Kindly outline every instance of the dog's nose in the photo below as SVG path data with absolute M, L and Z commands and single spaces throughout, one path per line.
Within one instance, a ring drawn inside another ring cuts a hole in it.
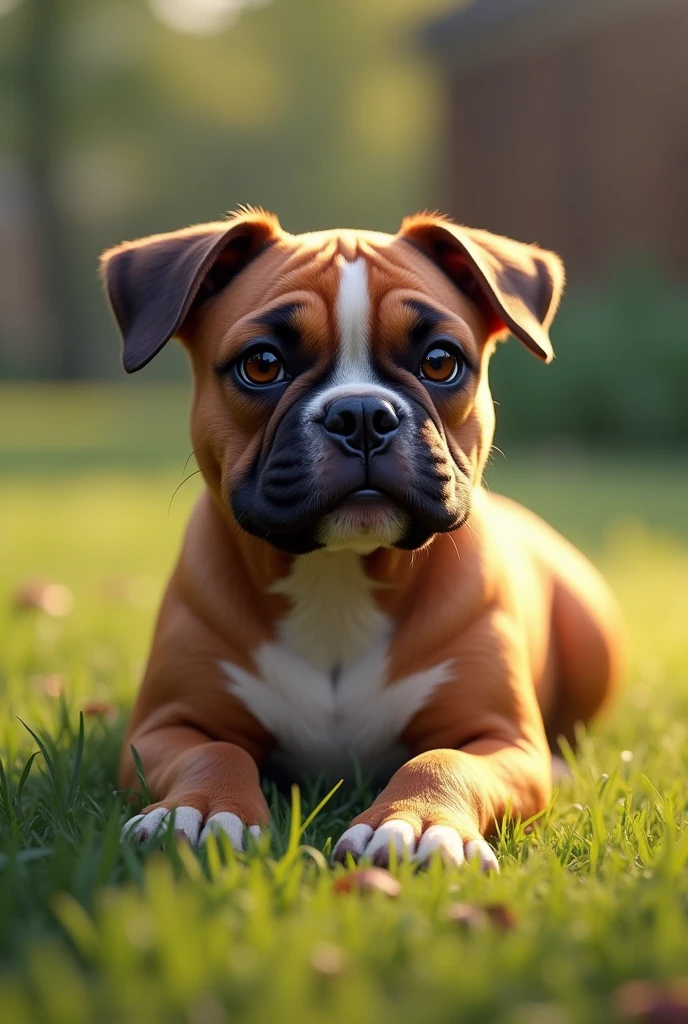
M 334 400 L 327 408 L 323 424 L 326 431 L 340 448 L 348 454 L 363 456 L 379 453 L 386 448 L 399 427 L 399 419 L 395 410 L 391 403 L 383 399 L 371 396 L 348 396 Z

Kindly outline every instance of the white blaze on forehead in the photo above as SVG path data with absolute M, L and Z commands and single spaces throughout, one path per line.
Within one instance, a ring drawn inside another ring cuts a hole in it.
M 366 381 L 371 379 L 372 373 L 370 362 L 370 300 L 366 262 L 362 257 L 352 262 L 346 261 L 342 264 L 339 288 L 336 304 L 336 318 L 339 331 L 339 347 L 337 361 L 337 380 L 341 383 L 348 381 Z
M 405 415 L 410 415 L 411 411 L 409 404 L 402 396 L 380 381 L 371 361 L 371 306 L 366 259 L 360 257 L 353 261 L 340 260 L 340 277 L 335 309 L 335 324 L 339 341 L 333 374 L 324 390 L 315 393 L 312 399 L 304 408 L 307 423 L 322 416 L 326 407 L 336 399 L 351 396 L 373 396 L 390 402 L 397 410 Z

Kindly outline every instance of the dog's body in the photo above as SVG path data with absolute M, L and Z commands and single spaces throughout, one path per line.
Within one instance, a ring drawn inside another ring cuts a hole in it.
M 252 210 L 229 221 L 123 246 L 106 255 L 108 289 L 125 341 L 125 366 L 138 370 L 176 332 L 189 348 L 194 370 L 192 441 L 208 487 L 199 502 L 161 609 L 153 649 L 123 754 L 122 785 L 136 781 L 130 743 L 142 758 L 155 803 L 128 824 L 139 836 L 149 835 L 176 808 L 175 826 L 195 843 L 220 826 L 240 848 L 245 826 L 256 832 L 269 821 L 258 769 L 275 756 L 292 775 L 349 775 L 357 762 L 366 774 L 392 776 L 379 797 L 341 838 L 335 854 L 386 858 L 390 843 L 423 861 L 437 847 L 456 863 L 473 854 L 489 867 L 495 860 L 483 838 L 506 811 L 527 819 L 545 806 L 551 789 L 551 745 L 602 706 L 619 677 L 621 631 L 616 607 L 604 583 L 584 558 L 530 512 L 484 491 L 479 482 L 492 442 L 494 417 L 486 365 L 497 338 L 509 329 L 542 358 L 551 358 L 547 329 L 561 290 L 561 268 L 554 255 L 427 216 L 411 219 L 395 237 L 357 231 L 287 236 L 271 216 Z

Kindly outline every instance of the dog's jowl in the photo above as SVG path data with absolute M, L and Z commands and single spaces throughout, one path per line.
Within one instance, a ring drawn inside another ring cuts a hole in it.
M 368 856 L 385 863 L 391 847 L 422 862 L 436 849 L 455 864 L 476 856 L 486 868 L 497 863 L 486 838 L 506 812 L 527 819 L 545 807 L 551 792 L 552 748 L 598 710 L 614 691 L 620 671 L 623 632 L 615 604 L 603 581 L 583 557 L 533 514 L 480 486 L 495 427 L 487 367 L 497 341 L 511 333 L 545 363 L 553 357 L 548 331 L 564 285 L 561 261 L 550 252 L 424 214 L 406 220 L 397 235 L 339 230 L 296 236 L 283 232 L 275 216 L 251 209 L 227 220 L 124 244 L 104 254 L 102 272 L 124 342 L 124 366 L 138 371 L 176 334 L 188 349 L 195 377 L 190 434 L 205 484 L 161 607 L 146 673 L 124 746 L 120 782 L 129 790 L 137 784 L 131 744 L 141 757 L 154 802 L 127 824 L 127 832 L 144 839 L 170 820 L 195 845 L 220 828 L 237 848 L 269 823 L 259 775 L 269 763 L 296 780 L 326 772 L 334 779 L 358 771 L 385 778 L 382 792 L 339 838 L 335 858 Z

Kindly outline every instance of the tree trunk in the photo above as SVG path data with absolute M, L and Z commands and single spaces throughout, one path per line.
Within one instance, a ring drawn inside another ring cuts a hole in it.
M 36 241 L 37 264 L 34 269 L 36 298 L 44 312 L 45 335 L 40 346 L 42 365 L 31 368 L 36 375 L 67 379 L 82 376 L 83 370 L 78 348 L 79 340 L 74 307 L 71 275 L 70 230 L 56 191 L 57 174 L 60 154 L 65 145 L 65 115 L 61 100 L 61 71 L 58 45 L 61 26 L 61 0 L 25 0 L 25 31 L 23 52 L 20 67 L 20 103 L 23 108 L 23 142 L 21 154 L 30 197 L 30 214 Z

